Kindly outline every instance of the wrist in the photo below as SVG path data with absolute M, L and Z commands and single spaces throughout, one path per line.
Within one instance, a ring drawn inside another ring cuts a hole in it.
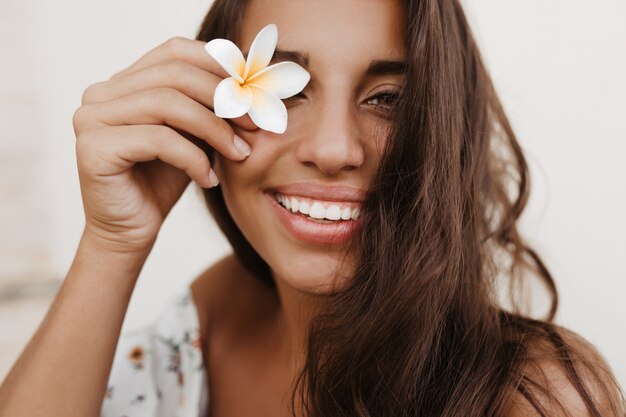
M 113 290 L 114 298 L 119 299 L 121 293 L 125 303 L 129 300 L 150 250 L 126 250 L 121 246 L 115 245 L 85 229 L 81 237 L 74 257 L 63 285 L 68 288 L 78 288 L 82 294 L 91 292 L 105 298 Z
M 130 271 L 139 270 L 142 268 L 154 244 L 154 240 L 150 243 L 143 245 L 137 245 L 115 241 L 106 237 L 105 235 L 93 230 L 89 226 L 85 226 L 80 239 L 78 251 L 95 256 L 99 259 L 116 264 L 127 266 Z
M 84 228 L 81 238 L 81 242 L 94 248 L 112 255 L 119 255 L 124 257 L 137 258 L 147 257 L 153 246 L 156 240 L 156 236 L 152 239 L 147 240 L 143 238 L 139 240 L 134 238 L 117 235 L 111 238 L 111 233 L 98 229 L 87 223 Z

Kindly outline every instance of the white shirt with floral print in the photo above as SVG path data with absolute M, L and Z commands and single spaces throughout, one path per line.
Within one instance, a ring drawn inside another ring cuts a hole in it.
M 123 333 L 119 339 L 108 383 L 107 390 L 101 409 L 100 417 L 203 417 L 207 415 L 208 405 L 208 381 L 204 365 L 200 341 L 199 323 L 197 312 L 189 287 L 171 301 L 152 324 L 133 331 Z

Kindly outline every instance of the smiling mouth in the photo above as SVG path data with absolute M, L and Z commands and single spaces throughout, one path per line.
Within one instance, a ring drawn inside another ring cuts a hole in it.
M 360 201 L 326 201 L 291 195 L 286 195 L 275 192 L 267 192 L 265 195 L 285 230 L 291 237 L 301 242 L 305 242 L 309 244 L 327 246 L 327 245 L 338 246 L 346 244 L 361 226 L 364 221 L 359 217 Z
M 327 224 L 348 222 L 353 221 L 359 218 L 360 207 L 352 202 L 332 202 L 312 199 L 299 196 L 289 196 L 274 192 L 273 196 L 280 206 L 291 214 L 303 217 L 314 222 Z

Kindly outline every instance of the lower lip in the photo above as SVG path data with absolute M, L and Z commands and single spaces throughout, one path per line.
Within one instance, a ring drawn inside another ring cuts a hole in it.
M 273 195 L 266 193 L 271 205 L 275 210 L 279 218 L 292 235 L 301 240 L 310 243 L 320 245 L 341 245 L 350 240 L 357 229 L 361 224 L 360 220 L 342 220 L 331 223 L 319 223 L 309 219 L 301 214 L 295 214 L 288 210 L 277 202 Z

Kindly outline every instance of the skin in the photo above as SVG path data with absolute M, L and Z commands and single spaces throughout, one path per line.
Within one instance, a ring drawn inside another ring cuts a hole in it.
M 285 325 L 291 341 L 301 329 L 296 317 L 304 308 L 314 309 L 323 297 L 318 296 L 331 291 L 337 279 L 349 276 L 351 269 L 345 268 L 337 273 L 341 258 L 346 255 L 343 247 L 329 248 L 297 240 L 284 229 L 268 205 L 264 192 L 274 186 L 299 181 L 309 181 L 327 184 L 343 184 L 367 189 L 377 167 L 384 138 L 381 129 L 389 128 L 389 122 L 376 106 L 376 94 L 390 90 L 398 92 L 403 84 L 399 75 L 389 75 L 366 79 L 363 74 L 372 59 L 403 60 L 402 35 L 397 29 L 401 11 L 394 1 L 309 2 L 277 1 L 252 2 L 246 11 L 238 45 L 249 45 L 260 28 L 274 21 L 280 30 L 277 48 L 306 51 L 311 57 L 309 70 L 312 78 L 303 92 L 305 96 L 287 103 L 289 118 L 288 130 L 282 135 L 259 129 L 251 132 L 234 128 L 252 147 L 252 153 L 244 163 L 237 164 L 218 155 L 215 169 L 220 179 L 226 203 L 232 216 L 251 243 L 270 266 L 278 286 L 278 301 L 281 307 L 277 315 Z
M 202 187 L 210 187 L 208 158 L 194 141 L 205 141 L 218 151 L 215 165 L 229 209 L 238 225 L 272 269 L 279 291 L 266 290 L 232 255 L 220 260 L 193 282 L 192 291 L 198 310 L 211 388 L 211 416 L 288 416 L 287 395 L 302 353 L 301 342 L 306 323 L 323 302 L 324 296 L 350 276 L 349 254 L 338 248 L 331 252 L 296 241 L 282 230 L 266 205 L 263 190 L 279 184 L 303 180 L 367 187 L 376 169 L 388 123 L 370 99 L 384 89 L 398 89 L 402 82 L 396 77 L 365 78 L 362 73 L 371 59 L 402 59 L 399 3 L 388 0 L 297 1 L 269 0 L 249 3 L 237 44 L 245 51 L 258 31 L 268 23 L 277 23 L 280 49 L 297 49 L 310 53 L 312 78 L 302 97 L 289 104 L 289 129 L 281 136 L 257 129 L 248 116 L 226 121 L 214 116 L 212 100 L 216 85 L 229 75 L 203 50 L 206 43 L 178 37 L 164 42 L 112 77 L 88 86 L 73 119 L 78 170 L 86 224 L 69 271 L 46 316 L 0 386 L 0 416 L 99 415 L 124 316 L 138 277 L 166 216 L 192 180 Z M 576 416 L 586 415 L 572 390 L 560 388 L 566 377 L 545 367 L 547 375 Z M 232 140 L 235 131 L 252 146 L 251 156 L 240 155 Z M 534 415 L 520 398 L 520 406 L 511 410 L 510 415 Z
M 218 151 L 215 167 L 231 213 L 253 245 L 272 267 L 279 290 L 275 293 L 268 292 L 231 257 L 222 260 L 193 282 L 192 291 L 198 307 L 211 381 L 212 415 L 240 415 L 273 416 L 288 415 L 286 396 L 302 351 L 299 345 L 305 324 L 328 292 L 350 275 L 350 268 L 335 273 L 344 251 L 341 247 L 329 252 L 296 241 L 278 226 L 264 202 L 263 191 L 270 186 L 302 180 L 367 187 L 376 169 L 388 123 L 375 96 L 384 91 L 400 88 L 397 77 L 364 78 L 362 73 L 372 59 L 402 59 L 399 9 L 396 2 L 352 0 L 339 1 L 276 1 L 252 2 L 247 8 L 238 43 L 244 52 L 263 25 L 276 22 L 279 32 L 279 48 L 304 50 L 311 55 L 311 80 L 302 97 L 289 102 L 289 130 L 280 136 L 257 129 L 248 116 L 223 121 L 212 112 L 215 86 L 229 75 L 204 51 L 204 42 L 177 37 L 160 44 L 123 70 L 86 88 L 72 121 L 76 138 L 76 159 L 86 224 L 69 271 L 45 317 L 0 386 L 0 415 L 99 415 L 122 324 L 137 278 L 155 242 L 164 219 L 192 180 L 202 187 L 212 187 L 209 177 L 211 163 L 196 141 L 204 141 Z M 253 150 L 248 157 L 237 150 L 232 139 L 235 131 L 247 141 Z M 64 384 L 49 384 L 52 379 Z
M 273 186 L 300 181 L 347 185 L 367 189 L 380 160 L 381 151 L 390 122 L 385 116 L 391 105 L 375 95 L 387 91 L 400 92 L 403 76 L 390 74 L 365 78 L 365 71 L 372 60 L 404 60 L 399 3 L 389 1 L 251 1 L 245 12 L 237 44 L 245 52 L 260 29 L 270 23 L 276 23 L 279 33 L 277 49 L 299 50 L 309 54 L 311 80 L 301 94 L 305 96 L 286 100 L 289 120 L 286 133 L 278 134 L 259 129 L 250 131 L 235 127 L 235 131 L 252 146 L 252 153 L 243 163 L 237 163 L 218 155 L 215 166 L 229 211 L 247 239 L 270 266 L 277 285 L 277 293 L 267 294 L 267 299 L 261 301 L 266 332 L 260 339 L 271 340 L 276 361 L 284 366 L 285 381 L 292 379 L 301 360 L 306 323 L 324 303 L 324 295 L 350 276 L 352 261 L 344 246 L 329 248 L 300 241 L 291 235 L 278 220 L 264 193 Z
M 286 133 L 278 134 L 259 129 L 249 131 L 235 126 L 235 132 L 251 145 L 253 153 L 241 164 L 217 154 L 215 167 L 228 209 L 244 235 L 269 265 L 277 285 L 277 293 L 269 292 L 256 283 L 234 258 L 224 261 L 221 273 L 240 283 L 231 296 L 247 300 L 223 315 L 240 320 L 216 319 L 209 340 L 221 346 L 209 354 L 209 372 L 213 380 L 211 390 L 219 397 L 212 405 L 219 415 L 232 409 L 233 403 L 222 398 L 239 398 L 235 391 L 250 384 L 252 394 L 242 401 L 254 404 L 255 415 L 259 413 L 259 404 L 267 403 L 269 416 L 286 413 L 286 403 L 276 410 L 277 397 L 285 393 L 301 362 L 306 324 L 324 302 L 324 296 L 349 278 L 353 263 L 345 245 L 331 248 L 299 241 L 281 224 L 265 195 L 266 191 L 274 186 L 300 181 L 347 185 L 367 189 L 378 165 L 390 121 L 387 116 L 391 106 L 380 93 L 401 91 L 403 77 L 395 74 L 365 77 L 365 71 L 372 60 L 404 61 L 401 26 L 401 10 L 398 2 L 353 0 L 337 2 L 328 0 L 314 2 L 274 0 L 250 2 L 245 12 L 237 44 L 244 53 L 260 29 L 270 23 L 276 23 L 279 33 L 277 49 L 298 50 L 309 54 L 311 80 L 299 97 L 286 100 L 289 118 Z

